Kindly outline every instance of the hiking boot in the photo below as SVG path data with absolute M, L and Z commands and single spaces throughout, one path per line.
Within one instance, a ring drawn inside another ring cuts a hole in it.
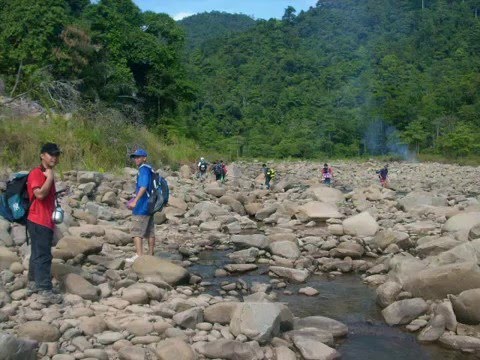
M 40 302 L 44 304 L 60 304 L 63 300 L 63 299 L 62 295 L 54 293 L 52 290 L 42 290 L 40 291 L 39 292 L 40 298 Z
M 136 253 L 135 255 L 129 258 L 125 259 L 125 261 L 129 263 L 132 263 L 139 257 Z

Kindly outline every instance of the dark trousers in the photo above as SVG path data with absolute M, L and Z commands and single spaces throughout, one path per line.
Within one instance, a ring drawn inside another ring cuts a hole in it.
M 270 176 L 266 176 L 265 180 L 265 184 L 268 190 L 269 188 L 270 190 L 270 184 L 271 178 Z
M 41 225 L 28 221 L 27 222 L 27 228 L 30 236 L 31 246 L 31 254 L 30 258 L 28 279 L 35 282 L 37 287 L 42 290 L 52 290 L 51 272 L 52 256 L 51 249 L 53 238 L 53 230 Z

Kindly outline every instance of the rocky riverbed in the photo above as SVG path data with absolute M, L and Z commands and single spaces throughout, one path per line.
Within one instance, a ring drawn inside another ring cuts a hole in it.
M 71 188 L 62 203 L 67 215 L 64 223 L 57 228 L 59 241 L 54 249 L 53 280 L 64 294 L 64 303 L 50 306 L 26 289 L 29 251 L 23 226 L 0 220 L 0 359 L 166 359 L 171 360 L 208 359 L 252 360 L 257 359 L 354 359 L 381 358 L 374 348 L 384 346 L 386 358 L 390 348 L 407 356 L 397 358 L 480 358 L 480 270 L 478 266 L 480 253 L 480 168 L 435 164 L 391 163 L 390 171 L 391 190 L 378 187 L 375 171 L 384 164 L 372 163 L 334 163 L 334 187 L 320 185 L 320 164 L 307 162 L 273 164 L 279 176 L 271 192 L 262 188 L 260 164 L 230 164 L 227 183 L 198 182 L 187 165 L 178 171 L 160 170 L 171 186 L 170 206 L 155 216 L 157 241 L 156 257 L 144 256 L 129 264 L 124 262 L 134 251 L 128 232 L 130 213 L 125 206 L 133 191 L 136 170 L 127 168 L 119 175 L 80 171 L 66 172 L 56 186 Z M 360 336 L 369 336 L 365 347 L 354 341 Z M 6 181 L 11 172 L 3 170 L 0 179 Z M 384 336 L 384 343 L 372 340 Z M 360 298 L 355 293 L 371 293 Z M 326 302 L 331 297 L 336 304 Z

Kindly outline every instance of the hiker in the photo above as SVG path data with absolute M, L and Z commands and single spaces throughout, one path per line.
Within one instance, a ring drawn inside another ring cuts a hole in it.
M 377 173 L 382 187 L 387 188 L 389 187 L 388 170 L 388 164 L 387 164 L 381 169 L 376 171 L 376 175 Z
M 152 168 L 146 164 L 147 160 L 147 152 L 143 149 L 138 149 L 129 156 L 135 163 L 138 168 L 138 173 L 136 183 L 135 197 L 127 203 L 128 208 L 132 210 L 132 218 L 131 235 L 133 239 L 136 251 L 136 254 L 130 258 L 125 259 L 128 262 L 133 262 L 140 256 L 144 255 L 143 244 L 143 239 L 147 239 L 148 243 L 149 255 L 154 255 L 155 239 L 155 231 L 153 219 L 153 215 L 149 213 L 148 204 L 148 196 L 147 192 L 152 180 Z
M 27 190 L 30 204 L 28 212 L 27 223 L 27 229 L 31 242 L 31 252 L 29 266 L 28 278 L 29 282 L 28 287 L 30 291 L 37 292 L 43 297 L 45 301 L 53 304 L 62 303 L 62 297 L 58 292 L 53 290 L 51 274 L 52 256 L 51 249 L 54 236 L 55 220 L 53 217 L 55 209 L 56 197 L 55 179 L 54 168 L 58 163 L 61 152 L 57 144 L 53 143 L 46 143 L 41 147 L 40 154 L 41 164 L 29 173 L 27 181 Z
M 224 177 L 223 171 L 224 173 L 223 165 L 223 161 L 216 161 L 212 166 L 212 170 L 215 176 L 215 180 L 218 181 L 222 180 Z
M 208 163 L 205 159 L 204 157 L 201 157 L 199 162 L 197 165 L 197 170 L 198 170 L 197 174 L 197 178 L 198 178 L 202 181 L 205 179 L 207 170 L 208 168 Z
M 325 163 L 322 169 L 322 180 L 325 185 L 331 185 L 331 182 L 333 178 L 333 169 L 326 163 Z
M 228 170 L 227 169 L 226 165 L 223 161 L 223 160 L 220 161 L 222 169 L 221 178 L 222 183 L 223 183 L 227 180 L 225 178 Z
M 271 185 L 270 186 L 271 181 L 274 181 L 276 174 L 275 170 L 271 168 L 267 167 L 266 163 L 262 165 L 262 170 L 264 174 L 265 178 L 265 185 L 267 189 L 270 189 Z

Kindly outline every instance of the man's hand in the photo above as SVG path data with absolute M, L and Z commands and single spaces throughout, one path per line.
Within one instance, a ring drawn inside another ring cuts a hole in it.
M 131 210 L 132 210 L 136 207 L 137 203 L 137 199 L 135 198 L 131 200 L 130 200 L 127 205 L 127 208 Z
M 51 179 L 55 176 L 54 175 L 53 169 L 49 168 L 47 168 L 46 170 L 45 168 L 44 175 L 48 178 L 46 179 Z

